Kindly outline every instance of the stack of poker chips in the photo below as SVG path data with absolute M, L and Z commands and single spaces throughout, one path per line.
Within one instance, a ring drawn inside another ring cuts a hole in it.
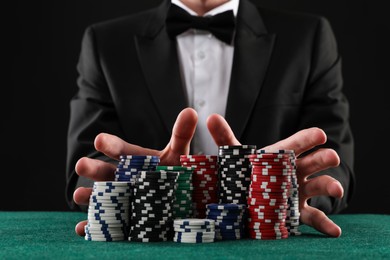
M 207 213 L 206 218 L 215 220 L 215 231 L 217 240 L 237 240 L 245 237 L 245 223 L 244 219 L 246 216 L 246 204 L 207 204 Z
M 238 146 L 219 146 L 219 156 L 218 160 L 219 166 L 219 203 L 226 203 L 245 204 L 246 206 L 250 183 L 251 171 L 251 164 L 248 156 L 256 152 L 256 145 L 240 145 Z
M 210 243 L 215 241 L 215 225 L 214 220 L 206 219 L 202 219 L 190 218 L 188 219 L 178 219 L 174 220 L 174 229 L 175 233 L 173 241 L 181 243 Z
M 215 155 L 181 155 L 180 159 L 182 166 L 187 167 L 193 167 L 193 173 L 192 182 L 194 190 L 193 191 L 193 216 L 196 218 L 205 218 L 206 212 L 206 205 L 212 203 L 218 203 L 218 157 Z
M 130 182 L 134 183 L 136 176 L 139 171 L 154 171 L 157 165 L 159 164 L 160 160 L 158 156 L 144 155 L 140 156 L 134 155 L 121 155 L 120 160 L 117 165 L 117 168 L 115 172 L 115 181 L 121 181 Z
M 173 216 L 172 211 L 178 173 L 167 171 L 140 171 L 137 175 L 134 185 L 132 206 L 131 225 L 129 237 L 129 241 L 146 242 L 159 242 L 171 240 L 173 235 Z
M 90 197 L 88 212 L 88 222 L 85 228 L 85 239 L 92 241 L 117 241 L 124 240 L 127 235 L 127 231 L 129 226 L 129 213 L 131 190 L 131 186 L 130 182 L 94 182 L 92 193 Z
M 292 167 L 291 176 L 291 183 L 289 191 L 288 204 L 287 212 L 286 217 L 286 224 L 285 224 L 290 236 L 294 236 L 301 235 L 299 228 L 300 223 L 299 222 L 300 215 L 299 206 L 299 194 L 298 190 L 299 186 L 296 173 L 297 166 L 296 165 L 296 158 L 295 154 L 293 150 L 276 150 L 275 153 L 275 159 L 283 159 L 287 160 L 287 154 L 288 156 Z M 270 151 L 259 149 L 261 150 L 257 150 L 257 154 L 263 154 Z
M 161 170 L 177 172 L 178 173 L 177 186 L 175 193 L 175 199 L 173 203 L 173 215 L 174 219 L 181 219 L 188 218 L 192 217 L 193 212 L 192 205 L 192 195 L 193 189 L 192 180 L 193 170 L 191 167 L 173 166 L 157 166 L 156 169 L 157 171 Z
M 291 184 L 292 165 L 291 164 L 290 156 L 280 151 L 271 151 L 263 150 L 261 153 L 249 156 L 252 164 L 252 172 L 250 190 L 248 200 L 248 211 L 249 215 L 248 222 L 248 232 L 250 237 L 256 239 L 281 239 L 288 238 L 288 231 L 285 224 L 287 213 L 289 192 Z

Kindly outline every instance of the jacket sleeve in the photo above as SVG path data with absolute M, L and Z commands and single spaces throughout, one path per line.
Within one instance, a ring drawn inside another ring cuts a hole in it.
M 312 177 L 326 174 L 331 176 L 340 181 L 344 189 L 344 196 L 341 200 L 328 197 L 314 197 L 310 200 L 310 204 L 320 209 L 329 214 L 337 213 L 346 208 L 351 199 L 355 184 L 355 179 L 353 171 L 354 155 L 354 142 L 349 123 L 349 104 L 342 91 L 343 85 L 341 59 L 338 53 L 336 41 L 329 22 L 324 18 L 320 18 L 318 24 L 312 53 L 311 70 L 304 98 L 304 104 L 302 107 L 302 119 L 300 123 L 301 129 L 313 126 L 317 126 L 323 129 L 327 135 L 327 142 L 323 147 L 333 148 L 340 156 L 341 162 L 339 167 L 330 169 L 317 173 Z
M 71 209 L 79 209 L 77 205 L 73 202 L 73 193 L 76 188 L 82 186 L 92 186 L 92 181 L 78 176 L 74 169 L 78 159 L 84 156 L 110 161 L 111 160 L 94 149 L 94 139 L 98 133 L 105 132 L 121 136 L 121 130 L 117 118 L 116 112 L 104 74 L 99 57 L 98 45 L 95 39 L 93 27 L 89 27 L 85 31 L 82 42 L 81 51 L 77 67 L 79 75 L 77 81 L 78 89 L 70 103 L 70 118 L 68 130 L 67 145 L 66 180 L 66 199 Z

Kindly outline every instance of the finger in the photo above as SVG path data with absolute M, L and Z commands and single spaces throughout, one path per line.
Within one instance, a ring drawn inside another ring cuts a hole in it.
M 97 151 L 99 151 L 103 153 L 109 157 L 114 159 L 119 160 L 120 155 L 154 155 L 158 156 L 160 152 L 156 150 L 141 147 L 141 146 L 130 144 L 126 142 L 122 139 L 114 135 L 109 134 L 105 133 L 102 133 L 96 136 L 94 144 Z
M 80 187 L 76 189 L 73 194 L 73 198 L 74 202 L 78 205 L 88 205 L 89 203 L 89 199 L 92 192 L 92 188 L 91 188 Z
M 86 220 L 80 222 L 75 226 L 75 230 L 76 234 L 78 234 L 80 236 L 85 236 L 85 226 L 86 226 L 88 221 Z
M 302 185 L 300 187 L 300 193 L 302 193 L 301 197 L 302 196 L 306 198 L 309 198 L 317 196 L 329 196 L 337 198 L 342 198 L 343 196 L 343 188 L 339 181 L 338 181 L 330 176 L 326 175 L 323 175 L 310 179 Z
M 79 159 L 77 163 L 76 162 L 75 170 L 78 175 L 82 176 L 95 181 L 103 181 L 114 180 L 114 174 L 116 167 L 115 165 L 95 159 L 88 158 L 86 157 L 82 157 L 84 158 Z
M 195 132 L 196 127 L 198 118 L 197 114 L 195 110 L 191 108 L 186 108 L 180 112 L 173 127 L 171 139 L 167 147 L 171 153 L 176 154 L 174 155 L 188 154 L 191 141 Z
M 333 237 L 338 237 L 342 234 L 341 228 L 337 225 L 331 220 L 321 211 L 317 209 L 310 206 L 306 206 L 301 210 L 300 215 L 302 222 L 310 226 L 323 233 Z
M 320 149 L 303 157 L 296 160 L 297 166 L 299 173 L 300 178 L 304 179 L 308 176 L 323 170 L 333 167 L 337 167 L 340 163 L 340 159 L 338 155 L 334 150 L 330 149 Z
M 240 145 L 240 143 L 236 138 L 231 128 L 227 122 L 221 115 L 217 114 L 213 114 L 208 117 L 208 118 L 206 123 L 210 133 L 214 140 L 217 146 L 226 145 Z
M 280 141 L 276 143 L 263 148 L 264 149 L 273 150 L 286 149 L 290 150 L 294 150 L 297 157 L 302 153 L 311 149 L 316 146 L 321 145 L 325 143 L 327 139 L 325 132 L 322 129 L 315 127 L 312 128 L 304 129 L 287 138 Z

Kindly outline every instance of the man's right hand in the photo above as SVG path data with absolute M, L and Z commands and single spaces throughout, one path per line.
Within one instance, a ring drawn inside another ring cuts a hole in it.
M 192 108 L 185 108 L 178 116 L 174 125 L 170 141 L 164 149 L 160 151 L 141 147 L 136 145 L 130 144 L 115 136 L 108 134 L 102 133 L 97 136 L 94 143 L 96 150 L 101 152 L 112 159 L 119 160 L 119 156 L 124 154 L 133 155 L 154 155 L 160 157 L 160 165 L 180 165 L 180 155 L 189 153 L 190 144 L 196 128 L 197 120 L 197 113 Z M 110 181 L 114 180 L 114 176 L 116 165 L 99 160 L 83 157 L 76 162 L 75 170 L 78 175 L 95 181 Z M 73 197 L 76 204 L 81 205 L 88 205 L 90 196 L 92 192 L 92 188 L 81 187 L 75 190 Z M 85 235 L 84 227 L 87 223 L 87 219 L 78 223 L 75 228 L 76 233 L 82 236 Z

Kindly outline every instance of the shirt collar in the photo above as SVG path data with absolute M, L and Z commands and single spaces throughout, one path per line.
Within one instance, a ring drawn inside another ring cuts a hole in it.
M 211 10 L 204 14 L 204 16 L 212 16 L 221 13 L 225 11 L 232 10 L 234 14 L 235 18 L 237 15 L 239 3 L 239 0 L 231 0 Z M 197 15 L 197 13 L 192 10 L 179 0 L 171 0 L 171 4 L 172 3 L 182 8 L 192 15 Z

